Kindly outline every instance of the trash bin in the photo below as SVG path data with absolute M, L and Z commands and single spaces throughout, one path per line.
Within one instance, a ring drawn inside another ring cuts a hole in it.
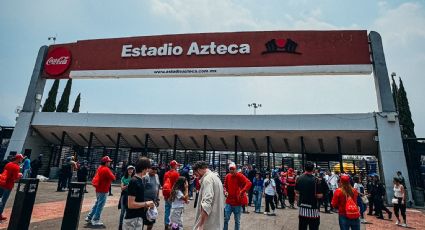
M 17 230 L 28 229 L 30 222 L 34 204 L 36 195 L 38 188 L 39 179 L 28 178 L 26 179 L 20 179 L 18 185 L 14 202 L 11 215 L 10 220 L 8 227 L 9 230 Z
M 73 182 L 71 183 L 70 184 L 70 189 L 69 189 L 65 208 L 64 213 L 64 217 L 63 217 L 61 229 L 64 230 L 71 230 L 78 229 L 80 213 L 81 211 L 84 195 L 84 189 L 86 184 L 85 183 L 77 182 Z

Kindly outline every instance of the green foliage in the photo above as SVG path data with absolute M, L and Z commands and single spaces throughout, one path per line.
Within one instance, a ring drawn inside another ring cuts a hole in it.
M 397 101 L 398 89 L 393 76 L 391 76 L 392 80 L 392 84 L 391 85 L 392 89 L 392 93 L 394 104 L 397 112 L 398 110 L 398 105 Z
M 69 101 L 70 93 L 71 93 L 72 79 L 69 79 L 66 85 L 60 100 L 58 104 L 56 112 L 68 112 Z
M 80 103 L 81 97 L 81 93 L 79 93 L 75 101 L 74 106 L 72 110 L 73 113 L 79 113 Z
M 48 97 L 45 102 L 42 109 L 42 112 L 54 112 L 56 109 L 56 99 L 59 86 L 59 81 L 60 80 L 56 79 L 53 84 L 48 94 Z
M 407 96 L 403 83 L 403 82 L 400 77 L 399 80 L 399 87 L 397 95 L 397 106 L 398 108 L 400 125 L 402 126 L 402 133 L 403 137 L 412 138 L 416 138 L 415 132 L 414 129 L 414 123 L 412 119 L 409 103 L 407 97 Z

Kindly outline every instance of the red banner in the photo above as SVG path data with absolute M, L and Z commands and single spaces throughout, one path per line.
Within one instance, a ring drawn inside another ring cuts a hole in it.
M 243 32 L 166 35 L 77 41 L 76 43 L 51 45 L 45 63 L 44 78 L 96 78 L 119 77 L 156 77 L 221 76 L 262 75 L 325 74 L 370 74 L 372 70 L 369 51 L 367 31 L 268 31 L 264 32 Z M 69 51 L 68 59 L 65 50 Z

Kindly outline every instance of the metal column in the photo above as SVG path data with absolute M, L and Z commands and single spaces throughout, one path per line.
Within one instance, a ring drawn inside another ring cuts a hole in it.
M 213 157 L 212 164 L 213 170 L 215 170 L 215 150 L 213 150 L 213 155 L 212 159 Z
M 149 134 L 146 134 L 145 136 L 145 140 L 144 147 L 143 156 L 147 156 L 148 148 L 149 138 L 150 138 Z
M 116 169 L 117 164 L 118 154 L 120 146 L 121 133 L 118 133 L 117 138 L 117 140 L 115 148 L 114 160 L 113 165 L 114 163 L 114 167 L 112 168 Z
M 302 169 L 304 169 L 305 161 L 305 147 L 304 138 L 302 135 L 300 138 L 301 146 L 302 162 Z
M 89 164 L 90 164 L 91 160 L 90 155 L 91 157 L 91 151 L 92 153 L 91 149 L 92 149 L 93 136 L 94 136 L 93 132 L 90 132 L 89 140 L 88 145 L 87 154 L 86 158 Z
M 235 164 L 237 165 L 237 159 L 238 145 L 238 136 L 235 136 L 234 141 L 235 148 L 234 157 Z
M 206 161 L 206 157 L 207 145 L 207 135 L 204 135 L 203 142 L 203 161 Z
M 337 143 L 338 155 L 340 167 L 340 172 L 342 173 L 344 171 L 343 164 L 342 154 L 341 145 L 341 139 L 338 135 L 337 139 Z
M 178 135 L 175 134 L 174 136 L 174 140 L 173 153 L 173 160 L 177 159 L 176 158 L 177 143 L 178 139 Z
M 268 136 L 266 137 L 267 143 L 267 164 L 268 170 L 272 169 L 270 167 L 271 162 L 270 161 L 270 136 Z
M 60 160 L 62 153 L 62 151 L 65 139 L 66 133 L 67 132 L 63 131 L 62 134 L 60 146 L 59 151 L 56 155 L 57 159 L 56 160 L 56 165 L 59 166 Z

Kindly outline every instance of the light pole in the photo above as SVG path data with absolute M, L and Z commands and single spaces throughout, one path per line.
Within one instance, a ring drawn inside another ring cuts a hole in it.
M 248 104 L 248 107 L 253 107 L 254 111 L 254 115 L 256 115 L 256 112 L 257 108 L 262 107 L 262 105 L 260 104 L 258 104 L 254 102 L 255 103 Z

